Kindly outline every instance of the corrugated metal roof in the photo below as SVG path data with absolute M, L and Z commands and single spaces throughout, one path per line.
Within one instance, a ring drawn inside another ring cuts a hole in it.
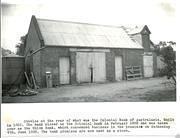
M 142 26 L 136 26 L 135 28 L 131 28 L 128 32 L 128 34 L 135 34 L 139 33 L 143 30 L 144 26 L 145 25 L 140 25 Z
M 131 40 L 131 39 L 125 31 L 120 27 L 107 26 L 103 25 L 98 25 L 82 23 L 69 22 L 41 19 L 37 19 L 38 24 L 41 32 L 44 39 L 45 45 L 66 46 L 77 47 L 93 47 L 114 48 L 131 48 L 142 49 L 142 46 L 134 41 Z

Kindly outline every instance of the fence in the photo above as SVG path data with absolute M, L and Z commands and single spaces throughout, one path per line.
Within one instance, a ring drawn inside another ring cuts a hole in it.
M 142 73 L 141 66 L 126 66 L 125 69 L 126 75 L 126 79 L 129 80 L 133 80 L 142 78 Z

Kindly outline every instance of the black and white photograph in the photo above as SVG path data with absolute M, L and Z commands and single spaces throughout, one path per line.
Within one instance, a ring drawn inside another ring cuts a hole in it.
M 30 138 L 83 137 L 110 137 L 114 138 L 141 137 L 179 138 L 180 132 L 179 93 L 178 76 L 179 72 L 178 47 L 179 33 L 178 35 L 179 24 L 177 18 L 178 1 L 172 0 L 2 0 L 1 3 L 1 69 L 1 128 L 1 137 L 6 138 Z
M 159 0 L 158 2 L 150 1 L 141 5 L 129 3 L 133 1 L 126 2 L 122 1 L 122 5 L 107 1 L 103 3 L 102 1 L 94 2 L 96 1 L 78 3 L 70 1 L 62 3 L 41 3 L 36 2 L 28 3 L 22 0 L 22 3 L 14 3 L 9 0 L 3 0 L 1 5 L 2 11 L 2 41 L 1 46 L 2 56 L 2 103 L 50 103 L 73 102 L 166 102 L 176 102 L 176 53 L 175 28 L 174 24 L 175 16 L 175 8 L 173 2 Z M 110 5 L 111 9 L 107 9 Z

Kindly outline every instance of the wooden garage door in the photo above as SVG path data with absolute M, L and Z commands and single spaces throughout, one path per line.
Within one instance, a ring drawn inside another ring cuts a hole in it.
M 105 58 L 105 53 L 101 53 L 87 52 L 77 52 L 76 59 L 76 75 L 77 80 L 79 83 L 86 82 L 102 82 L 106 80 L 106 75 Z
M 94 59 L 93 57 L 93 70 L 94 68 L 93 77 L 93 82 L 104 82 L 106 79 L 106 73 L 105 58 L 105 53 L 93 53 L 92 57 L 93 55 Z
M 120 56 L 116 56 L 115 59 L 115 71 L 116 81 L 118 81 L 122 80 L 123 73 L 122 66 L 122 57 Z
M 91 60 L 90 62 L 89 59 L 90 61 L 89 55 L 88 53 L 82 52 L 78 52 L 76 56 L 76 78 L 79 83 L 84 82 L 91 82 L 91 75 L 90 68 L 89 68 Z
M 153 77 L 153 56 L 144 56 L 143 60 L 144 58 L 144 77 Z
M 70 68 L 69 59 L 68 57 L 60 57 L 59 64 L 59 76 L 60 84 L 69 84 L 70 80 L 70 76 L 69 72 Z

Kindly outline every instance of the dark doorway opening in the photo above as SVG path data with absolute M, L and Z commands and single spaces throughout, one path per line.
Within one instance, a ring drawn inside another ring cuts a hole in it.
M 91 83 L 93 83 L 93 68 L 91 64 L 90 68 L 91 78 Z

